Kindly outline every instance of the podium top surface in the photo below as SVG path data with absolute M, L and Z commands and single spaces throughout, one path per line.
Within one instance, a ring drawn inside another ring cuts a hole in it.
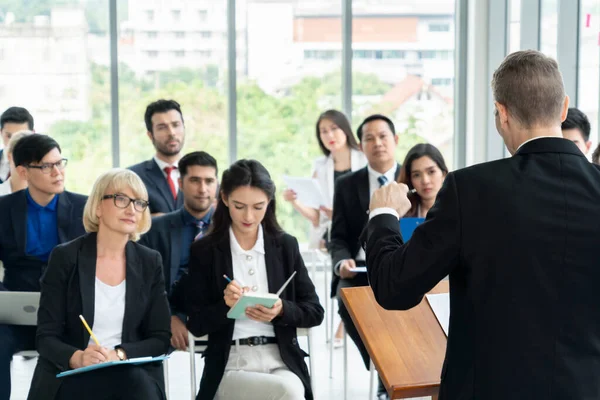
M 393 399 L 438 395 L 440 376 L 446 348 L 446 337 L 425 297 L 418 306 L 406 311 L 387 311 L 376 303 L 371 287 L 363 287 L 341 289 L 341 296 L 384 384 Z M 448 281 L 441 281 L 430 293 L 448 293 Z

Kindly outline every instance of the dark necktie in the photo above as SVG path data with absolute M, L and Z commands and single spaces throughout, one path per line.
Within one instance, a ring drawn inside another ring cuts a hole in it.
M 387 184 L 388 180 L 384 175 L 382 175 L 378 177 L 377 180 L 381 188 Z
M 199 221 L 196 226 L 199 230 L 198 234 L 195 236 L 194 241 L 198 240 L 203 237 L 204 233 L 205 233 L 205 229 L 204 229 L 207 224 L 204 223 L 204 221 Z
M 174 181 L 171 175 L 171 172 L 176 169 L 176 167 L 170 166 L 164 168 L 164 170 L 167 176 L 167 182 L 168 184 L 174 199 L 176 200 L 177 198 L 177 190 L 176 192 Z

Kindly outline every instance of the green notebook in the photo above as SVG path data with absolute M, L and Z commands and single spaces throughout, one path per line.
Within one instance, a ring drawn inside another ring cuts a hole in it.
M 268 308 L 272 308 L 279 298 L 280 295 L 295 275 L 296 271 L 293 273 L 279 290 L 276 294 L 268 293 L 259 293 L 245 292 L 228 312 L 227 317 L 231 319 L 246 319 L 248 318 L 245 313 L 246 308 L 260 304 Z

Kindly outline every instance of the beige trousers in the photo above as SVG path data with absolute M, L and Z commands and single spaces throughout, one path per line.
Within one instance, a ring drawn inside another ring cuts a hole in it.
M 304 400 L 304 387 L 299 377 L 288 369 L 281 358 L 278 346 L 273 344 L 259 346 L 233 345 L 229 357 L 222 380 L 218 389 L 215 399 L 220 400 L 240 399 L 249 400 Z

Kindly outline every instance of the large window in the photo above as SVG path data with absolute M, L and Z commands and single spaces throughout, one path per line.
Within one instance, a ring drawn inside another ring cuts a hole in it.
M 454 0 L 410 0 L 401 2 L 390 0 L 353 0 L 353 25 L 352 43 L 353 55 L 353 90 L 352 94 L 353 110 L 353 126 L 357 127 L 366 116 L 375 113 L 381 113 L 391 117 L 396 126 L 399 137 L 399 144 L 396 158 L 401 164 L 407 151 L 417 143 L 428 142 L 439 148 L 449 166 L 453 166 L 454 108 L 454 41 L 455 35 Z
M 151 158 L 155 151 L 148 136 L 144 120 L 145 107 L 157 99 L 173 99 L 181 104 L 186 130 L 186 143 L 182 153 L 200 150 L 206 151 L 216 158 L 221 171 L 228 166 L 227 91 L 227 33 L 227 0 L 178 0 L 176 9 L 170 2 L 139 0 L 129 0 L 127 8 L 120 13 L 119 58 L 120 162 L 121 166 L 129 166 Z M 149 16 L 162 16 L 159 18 L 149 18 Z
M 592 128 L 591 134 L 592 146 L 592 150 L 598 143 L 598 116 L 600 85 L 599 86 L 600 63 L 599 39 L 600 25 L 600 0 L 582 0 L 581 3 L 579 50 L 578 87 L 578 106 L 589 118 Z
M 235 3 L 238 8 L 237 30 L 246 32 L 246 36 L 238 39 L 238 71 L 246 71 L 238 78 L 237 94 L 238 158 L 250 158 L 259 160 L 268 169 L 278 188 L 278 217 L 284 229 L 298 237 L 301 242 L 307 239 L 308 223 L 287 203 L 282 200 L 281 193 L 284 187 L 282 175 L 307 176 L 312 174 L 313 160 L 320 155 L 315 129 L 316 121 L 320 113 L 330 108 L 341 109 L 341 0 L 305 0 L 297 2 L 281 1 L 240 0 Z
M 21 106 L 27 108 L 35 118 L 35 131 L 50 134 L 61 146 L 63 155 L 70 160 L 66 172 L 66 190 L 88 194 L 95 179 L 102 172 L 111 167 L 110 138 L 109 86 L 102 77 L 102 72 L 108 63 L 108 2 L 101 0 L 65 1 L 32 1 L 26 2 L 0 1 L 0 96 L 1 112 L 10 106 Z
M 557 54 L 558 26 L 558 0 L 541 0 L 540 35 L 540 50 L 551 57 L 556 58 Z

